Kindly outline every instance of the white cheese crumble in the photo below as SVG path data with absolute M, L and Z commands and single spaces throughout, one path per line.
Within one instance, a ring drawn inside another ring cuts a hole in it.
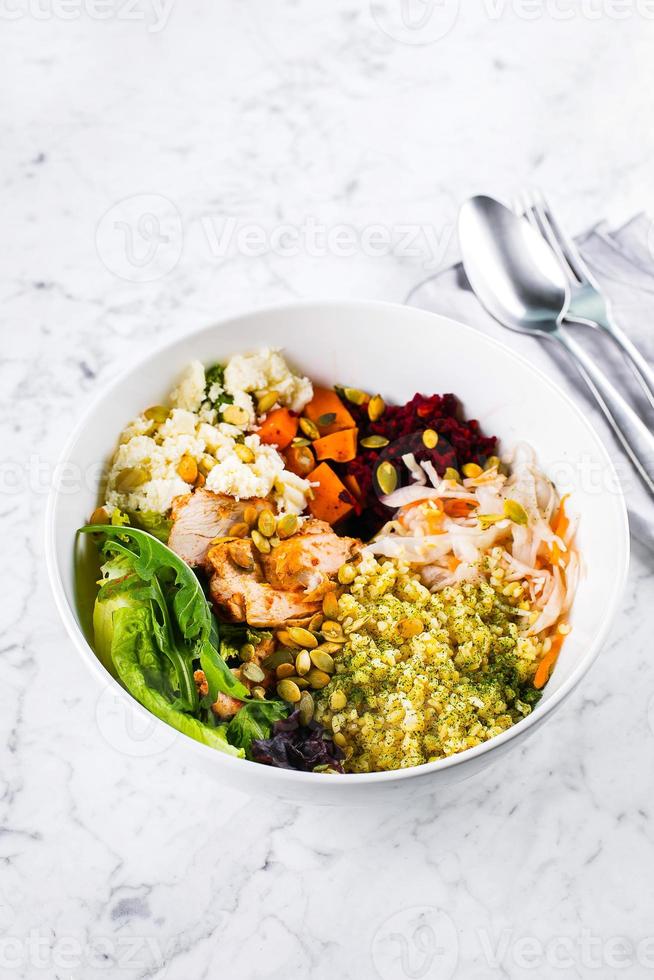
M 204 368 L 200 361 L 191 362 L 182 376 L 178 385 L 172 392 L 170 397 L 172 404 L 176 407 L 193 412 L 199 411 L 201 404 L 204 399 L 206 382 Z
M 229 361 L 225 370 L 225 390 L 236 398 L 237 392 L 262 392 L 272 390 L 279 391 L 279 403 L 295 412 L 300 412 L 313 396 L 313 389 L 309 379 L 292 373 L 278 348 L 263 348 L 253 353 L 233 356 Z

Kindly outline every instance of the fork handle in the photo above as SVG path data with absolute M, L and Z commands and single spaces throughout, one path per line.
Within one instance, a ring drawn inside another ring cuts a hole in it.
M 597 321 L 599 326 L 611 337 L 624 353 L 651 406 L 654 408 L 654 371 L 628 336 L 614 319 L 611 313 L 607 312 L 606 318 Z
M 588 355 L 584 349 L 561 328 L 549 335 L 558 340 L 571 356 L 576 366 L 592 392 L 606 418 L 650 493 L 654 496 L 654 436 L 601 370 Z

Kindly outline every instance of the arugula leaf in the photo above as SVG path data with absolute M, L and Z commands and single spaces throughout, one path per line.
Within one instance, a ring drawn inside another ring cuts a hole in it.
M 238 757 L 244 757 L 243 747 L 235 747 L 228 742 L 227 725 L 212 727 L 180 710 L 170 700 L 174 695 L 167 675 L 152 637 L 154 632 L 151 611 L 146 607 L 120 607 L 113 612 L 113 623 L 112 658 L 120 679 L 129 692 L 152 713 L 179 731 L 213 748 Z
M 251 745 L 254 740 L 267 739 L 270 735 L 275 722 L 287 717 L 289 710 L 287 705 L 280 701 L 260 701 L 252 700 L 243 706 L 229 723 L 227 727 L 227 735 L 230 742 L 234 745 L 241 747 L 249 758 Z

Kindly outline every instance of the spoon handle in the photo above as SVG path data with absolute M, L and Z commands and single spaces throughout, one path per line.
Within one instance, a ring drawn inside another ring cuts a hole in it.
M 577 367 L 593 394 L 606 418 L 650 493 L 654 496 L 654 436 L 602 371 L 589 356 L 584 349 L 563 330 L 560 329 L 549 335 L 559 341 L 572 357 Z

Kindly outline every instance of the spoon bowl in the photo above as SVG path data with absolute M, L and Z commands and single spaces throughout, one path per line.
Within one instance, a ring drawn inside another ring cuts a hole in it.
M 505 325 L 521 332 L 550 334 L 558 330 L 558 325 L 568 306 L 570 297 L 566 278 L 552 250 L 525 218 L 520 217 L 498 201 L 488 196 L 476 196 L 463 203 L 459 218 L 459 236 L 465 271 L 473 291 L 491 314 Z

